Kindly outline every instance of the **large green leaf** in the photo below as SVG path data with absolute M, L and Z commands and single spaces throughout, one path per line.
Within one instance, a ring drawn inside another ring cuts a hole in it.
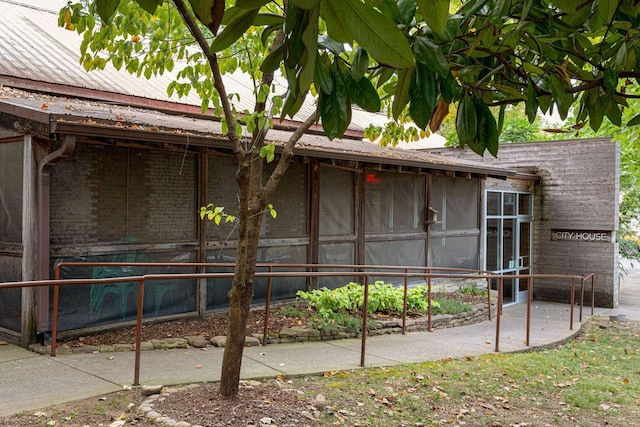
M 304 11 L 307 16 L 306 22 L 308 22 L 302 34 L 302 41 L 305 51 L 301 58 L 300 67 L 298 74 L 299 83 L 298 84 L 300 92 L 307 92 L 314 79 L 315 71 L 315 64 L 317 56 L 318 23 L 319 11 L 319 7 Z
M 263 61 L 260 67 L 260 70 L 265 73 L 273 72 L 279 67 L 283 60 L 284 45 L 281 45 L 267 56 Z
M 350 97 L 352 101 L 366 111 L 371 112 L 379 112 L 381 108 L 381 102 L 378 94 L 375 88 L 369 79 L 363 78 L 357 81 L 347 75 L 346 79 Z
M 478 123 L 473 99 L 473 95 L 465 91 L 462 95 L 461 99 L 459 103 L 456 118 L 456 128 L 460 144 L 463 146 L 471 144 L 476 138 L 478 127 Z
M 344 38 L 345 34 L 344 27 L 348 28 L 355 41 L 361 46 L 378 62 L 399 69 L 412 67 L 414 63 L 413 53 L 405 35 L 399 30 L 391 19 L 385 16 L 367 4 L 363 3 L 359 0 L 323 0 L 321 11 L 323 19 L 327 22 L 328 33 L 339 41 L 352 42 L 337 37 Z M 337 34 L 333 34 L 337 27 L 342 27 Z M 326 14 L 327 9 L 332 12 Z
M 598 6 L 598 13 L 600 17 L 604 20 L 605 24 L 610 24 L 612 21 L 616 11 L 621 1 L 622 0 L 597 0 Z
M 214 20 L 213 13 L 215 0 L 189 0 L 191 7 L 199 21 L 206 25 L 211 24 Z
M 413 47 L 413 51 L 415 55 L 416 61 L 420 62 L 439 74 L 445 78 L 450 72 L 449 64 L 445 56 L 438 46 L 426 38 L 424 37 L 417 37 L 414 42 Z
M 528 119 L 530 123 L 534 122 L 536 118 L 539 104 L 537 94 L 533 83 L 529 82 L 527 89 L 527 100 L 525 106 L 525 111 Z
M 258 9 L 268 3 L 272 1 L 273 0 L 236 0 L 236 6 L 243 9 Z
M 369 63 L 369 59 L 367 51 L 358 46 L 354 55 L 351 68 L 352 72 L 352 77 L 355 81 L 359 81 L 365 74 L 367 70 Z
M 488 152 L 495 157 L 497 156 L 498 148 L 498 132 L 495 119 L 489 108 L 481 98 L 474 98 L 474 104 L 478 121 L 477 134 L 475 140 L 476 144 L 470 145 L 471 148 L 482 156 L 485 146 Z M 481 152 L 476 151 L 475 146 L 479 151 L 482 146 Z
M 228 25 L 224 27 L 223 31 L 215 38 L 211 45 L 211 50 L 214 52 L 219 52 L 229 47 L 244 35 L 248 28 L 252 26 L 258 14 L 258 9 L 249 10 L 237 18 Z
M 154 14 L 158 6 L 162 4 L 163 0 L 136 0 L 136 1 L 143 9 L 149 13 Z
M 320 0 L 290 0 L 290 3 L 294 3 L 297 6 L 302 9 L 311 9 L 316 7 L 320 4 Z
M 319 105 L 320 114 L 322 121 L 322 125 L 326 136 L 330 139 L 341 137 L 346 130 L 350 122 L 351 116 L 351 110 L 348 98 L 348 92 L 342 77 L 337 71 L 333 73 L 334 90 L 331 95 L 320 92 Z
M 637 115 L 627 122 L 627 126 L 629 127 L 634 126 L 638 126 L 636 125 L 640 124 L 640 114 Z
M 333 2 L 326 0 L 320 2 L 321 8 L 321 15 L 327 26 L 327 32 L 331 39 L 343 43 L 351 43 L 353 40 L 353 36 L 350 30 L 349 22 L 346 21 L 341 9 L 341 2 Z
M 423 130 L 427 128 L 437 101 L 438 94 L 437 91 L 435 73 L 423 64 L 417 64 L 416 70 L 413 74 L 409 90 L 410 99 L 409 112 L 413 120 L 418 127 Z
M 426 22 L 434 33 L 442 37 L 447 24 L 450 2 L 450 0 L 416 0 L 421 13 Z
M 411 83 L 412 75 L 415 69 L 414 67 L 410 69 L 403 69 L 398 72 L 397 85 L 396 83 L 392 106 L 392 114 L 395 120 L 398 118 L 410 100 L 409 90 Z
M 416 0 L 381 0 L 377 6 L 382 12 L 386 16 L 393 20 L 397 24 L 405 26 L 409 26 L 414 19 L 417 8 Z
M 121 0 L 96 0 L 96 10 L 103 22 L 109 22 L 114 14 Z
M 326 58 L 328 62 L 327 56 L 323 56 L 316 59 L 315 74 L 315 79 L 316 85 L 320 91 L 327 95 L 331 95 L 333 92 L 333 80 L 331 75 L 325 63 Z

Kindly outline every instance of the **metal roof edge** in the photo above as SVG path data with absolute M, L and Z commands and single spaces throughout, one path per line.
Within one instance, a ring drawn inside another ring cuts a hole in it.
M 55 96 L 71 97 L 140 108 L 146 108 L 169 114 L 176 114 L 201 119 L 220 121 L 219 117 L 215 116 L 212 108 L 202 114 L 201 107 L 190 104 L 147 98 L 115 92 L 110 92 L 84 87 L 79 87 L 26 79 L 4 75 L 0 75 L 0 84 L 35 93 L 43 93 Z M 289 119 L 274 119 L 274 128 L 287 131 L 295 129 L 300 123 Z M 346 129 L 344 138 L 360 140 L 364 132 L 353 129 Z M 309 129 L 308 133 L 320 135 L 325 133 L 320 124 L 316 124 Z

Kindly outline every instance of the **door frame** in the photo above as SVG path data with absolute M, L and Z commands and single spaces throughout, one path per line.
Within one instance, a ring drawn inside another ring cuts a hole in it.
M 512 191 L 485 189 L 484 206 L 484 269 L 505 276 L 532 273 L 533 207 L 533 192 Z M 503 290 L 503 297 L 506 297 L 504 305 L 526 302 L 529 282 L 526 286 L 521 286 L 520 279 L 515 278 L 508 281 Z M 528 224 L 528 247 L 522 247 L 523 241 L 523 224 Z M 508 239 L 511 250 L 505 252 L 505 243 Z M 505 226 L 505 222 L 512 222 L 511 231 Z M 497 244 L 493 251 L 489 248 L 489 244 Z M 505 261 L 505 254 L 512 256 Z M 490 240 L 489 233 L 495 233 Z M 496 259 L 490 259 L 493 253 Z M 489 226 L 492 221 L 495 227 Z

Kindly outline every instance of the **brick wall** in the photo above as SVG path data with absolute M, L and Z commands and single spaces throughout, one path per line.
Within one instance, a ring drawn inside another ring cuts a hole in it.
M 98 243 L 116 243 L 126 238 L 132 238 L 144 243 L 154 243 L 192 241 L 196 239 L 196 185 L 194 156 L 167 152 L 85 144 L 78 144 L 73 157 L 53 165 L 51 169 L 51 246 Z
M 619 165 L 619 145 L 607 139 L 576 140 L 502 145 L 497 159 L 488 156 L 481 158 L 470 152 L 459 150 L 445 150 L 448 155 L 476 160 L 488 164 L 537 170 L 541 182 L 535 186 L 533 260 L 535 273 L 580 274 L 596 273 L 596 302 L 598 306 L 615 307 L 618 303 L 618 280 L 617 247 L 615 236 L 618 225 Z M 537 279 L 534 284 L 534 296 L 539 299 L 567 301 L 569 296 L 569 284 Z M 610 238 L 608 242 L 592 241 L 573 241 L 552 239 L 552 231 L 605 231 Z M 504 189 L 505 181 L 488 180 L 486 189 Z

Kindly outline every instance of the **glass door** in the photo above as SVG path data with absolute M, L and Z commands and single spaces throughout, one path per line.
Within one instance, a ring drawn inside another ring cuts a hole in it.
M 531 273 L 532 209 L 532 194 L 526 193 L 488 191 L 486 199 L 486 264 L 485 269 L 505 276 L 503 280 L 503 304 L 526 302 L 529 280 L 515 277 L 508 277 Z M 492 288 L 497 290 L 497 279 L 492 282 Z

